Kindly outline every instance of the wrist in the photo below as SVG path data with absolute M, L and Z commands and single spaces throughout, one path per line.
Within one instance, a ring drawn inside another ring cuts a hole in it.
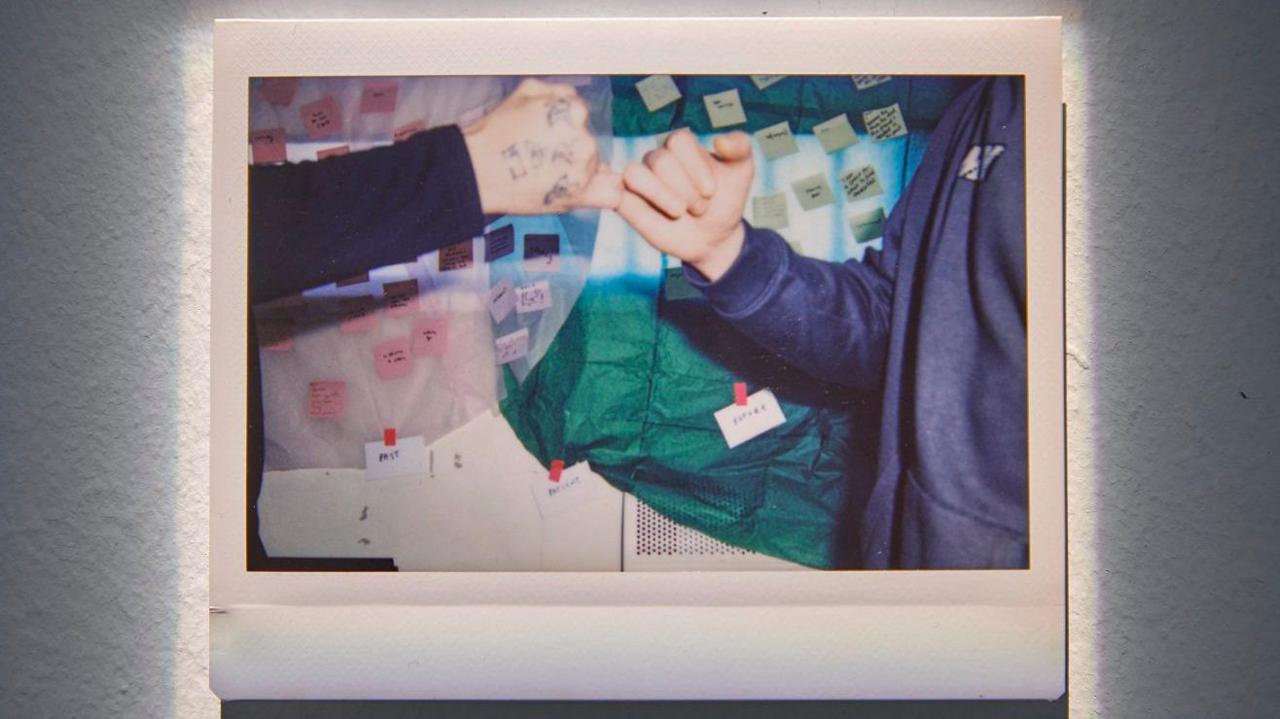
M 475 179 L 482 212 L 487 215 L 495 215 L 508 214 L 501 206 L 500 199 L 504 194 L 500 189 L 502 168 L 492 158 L 496 158 L 496 154 L 489 148 L 485 137 L 476 124 L 462 131 L 464 141 Z
M 690 264 L 711 282 L 715 282 L 727 272 L 741 254 L 745 238 L 745 226 L 740 219 L 725 238 L 713 244 L 706 254 L 696 260 L 691 260 Z

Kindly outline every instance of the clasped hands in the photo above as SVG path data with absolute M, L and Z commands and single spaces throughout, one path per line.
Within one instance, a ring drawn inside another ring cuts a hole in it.
M 743 212 L 755 169 L 748 135 L 738 131 L 714 138 L 714 154 L 705 150 L 687 128 L 671 132 L 662 148 L 656 149 L 618 173 L 600 163 L 596 143 L 588 127 L 588 107 L 572 87 L 528 79 L 486 117 L 462 130 L 476 177 L 483 211 L 487 214 L 543 214 L 583 208 L 614 209 L 652 246 L 695 267 L 712 282 L 720 277 L 738 256 L 744 239 Z

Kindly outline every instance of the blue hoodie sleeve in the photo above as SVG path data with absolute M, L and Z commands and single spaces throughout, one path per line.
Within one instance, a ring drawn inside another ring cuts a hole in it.
M 356 275 L 375 267 L 413 261 L 421 254 L 474 237 L 482 231 L 484 223 L 475 176 L 461 131 L 452 125 L 421 132 L 400 143 L 315 162 L 249 167 L 249 246 L 251 303 L 255 304 Z
M 885 224 L 884 253 L 868 250 L 866 262 L 834 263 L 807 258 L 795 253 L 775 231 L 751 227 L 744 219 L 746 230 L 742 251 L 727 272 L 713 283 L 695 269 L 685 264 L 685 279 L 703 291 L 717 313 L 764 348 L 820 380 L 863 389 L 877 389 L 882 381 L 889 332 L 893 281 L 892 260 L 897 223 L 891 220 Z

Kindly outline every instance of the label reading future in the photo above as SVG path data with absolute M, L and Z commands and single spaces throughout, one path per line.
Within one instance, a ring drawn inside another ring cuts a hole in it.
M 731 404 L 713 414 L 730 450 L 772 429 L 785 424 L 786 419 L 776 398 L 770 390 L 762 389 L 749 396 L 745 405 Z

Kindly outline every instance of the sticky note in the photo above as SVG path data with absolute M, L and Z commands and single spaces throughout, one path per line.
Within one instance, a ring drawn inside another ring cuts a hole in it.
M 393 141 L 398 143 L 406 140 L 413 135 L 426 129 L 424 121 L 417 120 L 393 129 Z
M 672 77 L 668 75 L 654 75 L 645 78 L 636 83 L 636 88 L 649 112 L 653 112 L 680 99 L 682 96 Z
M 289 318 L 273 317 L 257 320 L 258 341 L 261 349 L 269 351 L 290 351 L 293 347 L 293 337 L 295 330 L 295 322 Z
M 594 495 L 590 490 L 589 475 L 590 471 L 589 464 L 585 461 L 562 470 L 558 481 L 552 481 L 549 475 L 535 479 L 530 484 L 540 516 L 546 519 L 583 504 L 593 499 Z
M 863 119 L 869 135 L 876 140 L 886 140 L 906 135 L 907 131 L 904 120 L 898 103 L 889 106 L 864 112 Z
M 414 476 L 426 474 L 426 452 L 424 439 L 420 436 L 412 437 L 397 437 L 394 446 L 389 446 L 383 441 L 365 442 L 366 480 L 379 480 L 405 476 Z
M 251 147 L 253 164 L 266 164 L 286 162 L 286 138 L 285 131 L 281 128 L 266 129 L 250 132 L 249 140 Z
M 507 224 L 492 230 L 484 235 L 485 241 L 485 262 L 491 262 L 511 254 L 514 250 L 515 236 L 513 225 Z
M 303 123 L 308 135 L 312 139 L 318 139 L 332 136 L 342 130 L 342 118 L 339 106 L 336 100 L 329 95 L 321 99 L 301 107 L 300 112 Z
M 339 301 L 341 320 L 340 329 L 345 334 L 366 333 L 375 330 L 378 324 L 378 315 L 374 312 L 375 306 L 372 297 L 357 297 L 355 298 L 344 298 Z
M 834 196 L 824 172 L 793 181 L 792 187 L 802 207 L 806 211 L 834 203 Z
M 849 221 L 855 240 L 860 243 L 869 242 L 883 235 L 883 223 L 885 219 L 883 208 L 877 207 L 876 209 L 851 216 Z
M 372 80 L 364 82 L 361 99 L 360 112 L 366 114 L 391 113 L 395 111 L 398 93 L 398 81 Z
M 504 278 L 501 282 L 491 287 L 489 297 L 489 310 L 495 323 L 500 323 L 511 313 L 515 306 L 515 292 L 511 281 Z
M 988 145 L 973 145 L 962 160 L 958 174 L 960 178 L 976 182 L 984 180 L 993 161 L 1004 152 L 1005 146 L 998 144 L 990 144 Z
M 702 294 L 698 289 L 688 282 L 684 275 L 683 267 L 675 267 L 666 269 L 663 290 L 664 299 L 668 301 L 677 301 L 701 298 Z
M 524 238 L 524 268 L 530 272 L 554 272 L 559 271 L 559 250 L 560 238 L 558 234 L 526 234 Z
M 732 404 L 713 413 L 730 450 L 772 429 L 785 424 L 786 419 L 776 398 L 770 390 L 763 389 L 749 396 L 745 405 Z
M 343 416 L 345 412 L 346 394 L 346 383 L 341 381 L 311 381 L 309 385 L 308 408 L 308 416 L 314 418 L 334 418 Z
M 526 356 L 529 348 L 529 335 L 528 328 L 522 328 L 514 332 L 495 339 L 495 347 L 497 364 L 506 364 Z
M 286 106 L 291 104 L 299 83 L 298 78 L 290 77 L 278 77 L 276 78 L 265 78 L 261 85 L 261 95 L 264 100 L 272 104 Z
M 411 278 L 403 281 L 384 283 L 383 288 L 384 305 L 387 315 L 393 317 L 402 317 L 416 312 L 419 307 L 419 289 L 417 279 Z
M 752 198 L 752 225 L 760 228 L 779 229 L 787 227 L 788 221 L 786 197 L 785 193 L 780 192 Z
M 852 75 L 851 78 L 857 90 L 862 91 L 890 81 L 892 77 L 888 75 Z
M 470 268 L 473 264 L 473 243 L 471 239 L 466 241 L 440 249 L 438 253 L 439 259 L 439 271 L 443 272 Z
M 765 157 L 771 160 L 796 153 L 800 150 L 786 120 L 777 124 L 756 131 L 754 135 Z
M 857 136 L 852 127 L 845 112 L 815 125 L 813 131 L 815 136 L 827 153 L 833 153 L 858 142 Z
M 742 124 L 747 121 L 740 99 L 738 91 L 734 88 L 723 92 L 707 95 L 703 98 L 711 124 L 716 128 Z
M 421 319 L 415 322 L 412 336 L 413 340 L 413 352 L 415 356 L 438 356 L 443 355 L 447 352 L 448 342 L 448 319 L 443 317 Z
M 343 156 L 350 153 L 350 149 L 349 145 L 343 145 L 335 147 L 317 151 L 317 160 L 323 160 L 332 157 Z
M 412 373 L 413 367 L 413 361 L 410 351 L 410 342 L 409 337 L 399 337 L 375 345 L 373 352 L 375 368 L 380 379 L 384 380 L 391 380 L 405 377 Z
M 874 167 L 867 165 L 846 171 L 840 175 L 841 184 L 846 198 L 851 201 L 883 194 L 883 189 L 879 183 Z
M 517 287 L 517 293 L 516 310 L 518 314 L 522 314 L 540 311 L 551 307 L 552 302 L 549 282 L 545 280 Z
M 787 75 L 750 75 L 750 78 L 757 89 L 762 91 L 785 78 Z

